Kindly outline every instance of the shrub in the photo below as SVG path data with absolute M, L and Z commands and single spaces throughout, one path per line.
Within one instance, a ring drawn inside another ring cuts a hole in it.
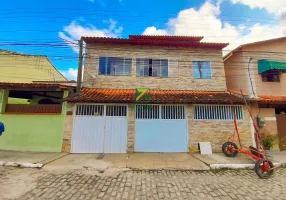
M 277 136 L 275 135 L 270 135 L 262 137 L 262 142 L 266 150 L 270 150 L 275 145 L 277 141 Z

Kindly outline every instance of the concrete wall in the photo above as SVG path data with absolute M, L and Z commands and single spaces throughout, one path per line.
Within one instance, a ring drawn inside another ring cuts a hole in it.
M 4 123 L 5 127 L 5 131 L 0 138 L 0 150 L 30 151 L 45 152 L 61 152 L 62 146 L 62 141 L 63 135 L 65 114 L 66 108 L 66 103 L 63 103 L 62 114 L 56 115 L 51 115 L 39 114 L 35 115 L 31 114 L 0 114 L 0 121 Z M 8 96 L 9 95 L 5 95 L 4 101 L 0 99 L 0 108 L 2 107 L 1 113 L 6 107 L 2 106 L 3 102 L 7 102 Z M 0 93 L 0 97 L 3 97 L 4 89 Z M 63 97 L 65 97 L 69 94 L 66 90 Z
M 65 81 L 67 80 L 51 63 L 45 56 L 36 56 L 28 55 L 5 51 L 0 50 L 0 64 L 1 78 L 1 82 L 19 82 L 23 83 L 35 81 L 54 81 L 52 80 L 61 81 Z
M 84 87 L 105 88 L 110 88 L 133 89 L 143 87 L 147 87 L 153 89 L 184 90 L 217 91 L 226 91 L 225 75 L 223 65 L 222 54 L 222 50 L 191 48 L 193 49 L 158 47 L 135 46 L 123 45 L 111 45 L 87 44 L 87 56 L 85 60 L 84 75 L 83 83 Z M 99 62 L 99 56 L 109 56 L 128 57 L 133 59 L 132 66 L 132 76 L 120 76 L 100 75 L 98 74 Z M 136 58 L 156 58 L 169 59 L 169 77 L 136 77 Z M 212 79 L 193 79 L 192 72 L 192 61 L 211 61 L 212 69 Z
M 277 123 L 276 119 L 275 108 L 258 108 L 257 105 L 252 105 L 251 108 L 252 115 L 255 117 L 257 116 L 263 119 L 265 123 L 264 126 L 260 127 L 259 128 L 260 132 L 262 136 L 266 136 L 270 135 L 273 136 L 277 136 L 278 132 L 277 127 Z M 279 149 L 278 140 L 277 142 L 273 148 L 274 149 Z
M 5 131 L 0 138 L 0 149 L 3 150 L 27 151 L 48 152 L 60 152 L 62 145 L 63 129 L 64 117 L 61 115 L 18 115 L 0 114 L 0 121 L 4 123 L 5 127 Z
M 226 81 L 227 89 L 231 90 L 238 91 L 242 90 L 244 94 L 250 94 L 251 90 L 250 89 L 249 83 L 248 72 L 246 63 L 249 61 L 243 57 L 243 53 L 241 52 L 237 52 L 227 60 L 224 63 L 225 72 L 226 76 Z
M 261 74 L 258 74 L 258 60 L 262 59 L 266 59 L 284 62 L 286 62 L 285 54 L 286 52 L 286 39 L 273 42 L 268 42 L 261 44 L 250 45 L 242 48 L 243 52 L 239 52 L 235 53 L 232 57 L 225 61 L 225 66 L 227 86 L 228 89 L 237 90 L 242 89 L 247 93 L 252 93 L 249 90 L 250 87 L 248 77 L 248 62 L 251 56 L 252 60 L 250 64 L 250 72 L 253 84 L 254 90 L 256 95 L 270 95 L 277 96 L 286 95 L 286 89 L 285 91 L 286 83 L 286 74 L 282 74 L 280 77 L 280 82 L 262 82 Z

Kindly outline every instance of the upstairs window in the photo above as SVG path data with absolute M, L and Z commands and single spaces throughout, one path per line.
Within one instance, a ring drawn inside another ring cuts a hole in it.
M 136 61 L 136 75 L 139 76 L 146 76 L 163 77 L 168 77 L 168 59 L 159 59 L 141 58 L 137 58 Z
M 126 76 L 131 75 L 132 63 L 132 58 L 118 57 L 104 57 L 100 56 L 99 59 L 99 74 L 102 75 L 113 75 Z
M 262 75 L 262 81 L 265 82 L 280 82 L 280 71 L 274 70 L 269 70 L 265 72 L 264 72 L 260 75 Z
M 192 68 L 193 78 L 198 79 L 210 79 L 212 78 L 211 63 L 210 61 L 193 61 L 192 64 Z

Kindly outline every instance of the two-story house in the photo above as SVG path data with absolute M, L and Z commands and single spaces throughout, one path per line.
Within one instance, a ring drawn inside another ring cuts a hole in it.
M 286 111 L 286 74 L 285 76 L 286 68 L 286 37 L 282 37 L 258 42 L 241 45 L 224 57 L 224 61 L 225 67 L 227 88 L 231 91 L 238 92 L 241 90 L 251 98 L 259 102 L 251 107 L 252 115 L 258 117 L 261 133 L 264 135 L 278 135 L 280 149 L 286 149 L 286 116 L 284 115 Z
M 222 54 L 222 49 L 229 44 L 223 43 L 212 43 L 200 42 L 204 37 L 160 36 L 152 36 L 130 35 L 128 39 L 114 38 L 85 37 L 81 38 L 86 43 L 82 94 L 67 99 L 69 103 L 69 109 L 74 113 L 66 117 L 63 147 L 63 151 L 78 153 L 103 153 L 148 152 L 179 152 L 198 151 L 198 142 L 210 142 L 214 151 L 221 151 L 222 144 L 233 134 L 234 130 L 231 102 L 233 102 L 237 117 L 241 136 L 246 144 L 250 145 L 252 141 L 250 130 L 250 120 L 242 99 L 227 92 L 225 75 Z

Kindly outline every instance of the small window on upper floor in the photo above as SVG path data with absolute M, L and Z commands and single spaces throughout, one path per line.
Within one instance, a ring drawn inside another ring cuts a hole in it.
M 136 61 L 136 75 L 139 76 L 146 76 L 163 77 L 168 77 L 168 59 L 159 59 L 141 58 L 137 58 Z
M 262 81 L 265 82 L 280 82 L 280 71 L 274 70 L 269 70 L 265 72 L 264 71 L 261 75 L 262 77 Z
M 212 78 L 211 63 L 210 61 L 193 61 L 192 64 L 192 68 L 193 78 L 198 79 L 210 79 Z
M 132 67 L 132 58 L 118 57 L 104 57 L 100 56 L 99 59 L 99 74 L 102 75 L 113 75 L 126 76 L 131 75 Z

